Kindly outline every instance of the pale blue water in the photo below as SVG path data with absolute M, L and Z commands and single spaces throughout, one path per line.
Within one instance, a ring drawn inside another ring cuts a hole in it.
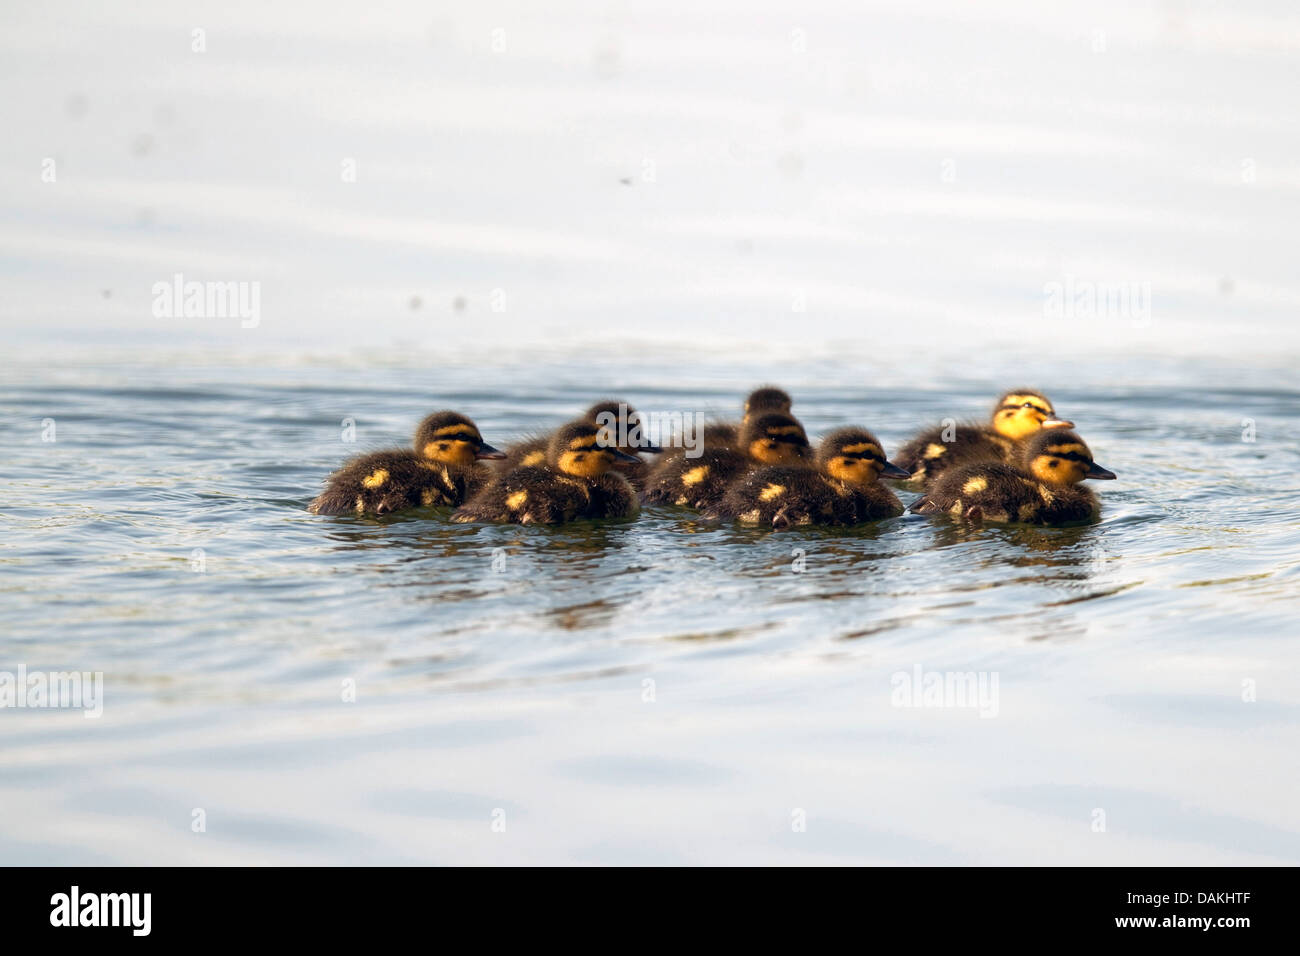
M 1300 12 L 1283 0 L 1102 0 L 1053 4 L 812 0 L 794 8 L 755 0 L 428 4 L 398 0 L 356 9 L 308 3 L 44 0 L 0 15 L 0 668 L 102 670 L 104 715 L 0 708 L 0 862 L 232 863 L 359 862 L 1297 863 L 1300 579 L 1297 219 L 1300 142 L 1293 92 Z M 322 478 L 349 454 L 408 441 L 415 421 L 440 406 L 470 413 L 493 443 L 551 425 L 609 394 L 648 410 L 734 414 L 746 389 L 771 380 L 790 388 L 813 434 L 850 421 L 874 429 L 890 447 L 943 416 L 978 417 L 1005 386 L 1042 386 L 1120 480 L 1100 485 L 1102 523 L 1073 530 L 975 529 L 912 516 L 840 533 L 739 531 L 656 509 L 629 523 L 554 529 L 450 526 L 437 514 L 368 521 L 306 515 Z M 259 290 L 259 316 L 159 314 L 154 288 L 177 277 Z M 998 690 L 980 706 L 910 707 L 895 693 L 918 667 L 922 678 L 970 672 Z M 1053 289 L 1136 295 L 1141 309 L 1064 310 Z
M 594 368 L 552 353 L 493 364 L 411 352 L 355 361 L 223 363 L 195 353 L 26 358 L 2 370 L 0 669 L 103 671 L 104 716 L 90 721 L 74 711 L 0 710 L 0 860 L 9 863 L 562 863 L 1300 863 L 1294 748 L 1300 713 L 1296 620 L 1300 604 L 1300 395 L 1285 365 L 1105 360 L 1063 362 L 1037 378 L 1010 364 L 965 368 L 914 354 L 907 363 L 864 354 L 773 362 L 627 351 Z M 1120 480 L 1102 485 L 1103 521 L 1071 530 L 960 526 L 914 515 L 848 531 L 759 532 L 701 525 L 688 512 L 652 508 L 635 521 L 550 528 L 452 526 L 436 511 L 378 520 L 313 517 L 303 510 L 324 476 L 348 454 L 404 442 L 422 414 L 446 406 L 471 414 L 492 443 L 556 423 L 603 395 L 625 396 L 641 409 L 732 414 L 746 388 L 771 379 L 790 388 L 810 433 L 853 422 L 874 428 L 892 450 L 917 427 L 948 414 L 978 418 L 1004 385 L 1041 384 Z M 997 677 L 995 708 L 898 706 L 891 678 L 917 669 Z M 356 420 L 356 443 L 340 441 L 342 419 Z M 206 832 L 191 831 L 194 809 L 206 812 Z M 54 419 L 56 442 L 42 441 L 43 419 Z

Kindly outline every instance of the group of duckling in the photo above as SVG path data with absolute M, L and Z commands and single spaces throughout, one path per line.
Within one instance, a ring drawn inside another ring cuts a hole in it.
M 814 449 L 786 391 L 768 385 L 749 394 L 739 423 L 714 423 L 703 428 L 700 454 L 688 454 L 684 447 L 660 447 L 642 437 L 640 415 L 623 402 L 603 401 L 548 435 L 524 439 L 502 452 L 487 443 L 471 419 L 451 411 L 436 412 L 419 423 L 412 448 L 376 452 L 351 459 L 327 479 L 326 489 L 308 506 L 311 513 L 378 515 L 423 506 L 453 506 L 452 521 L 557 524 L 579 519 L 631 517 L 646 503 L 677 506 L 700 512 L 706 519 L 777 528 L 817 525 L 848 526 L 903 514 L 903 503 L 881 480 L 893 480 L 924 492 L 908 509 L 919 514 L 945 513 L 967 520 L 1063 525 L 1095 521 L 1101 509 L 1096 495 L 1080 484 L 1085 479 L 1113 479 L 1117 476 L 1096 464 L 1088 447 L 1039 391 L 1018 388 L 1001 395 L 987 424 L 942 425 L 923 431 L 887 460 L 882 444 L 868 429 L 852 426 L 833 430 Z M 622 427 L 609 427 L 614 415 Z

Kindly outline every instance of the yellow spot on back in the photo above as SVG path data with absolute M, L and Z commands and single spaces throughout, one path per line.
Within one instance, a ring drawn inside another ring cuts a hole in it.
M 738 519 L 741 523 L 748 524 L 758 524 L 761 519 L 760 513 L 758 509 L 754 509 L 740 514 Z
M 938 458 L 945 454 L 947 450 L 947 446 L 936 443 L 930 443 L 927 447 L 924 454 L 924 458 L 930 460 Z
M 1049 505 L 1053 503 L 1054 499 L 1054 495 L 1052 493 L 1045 485 L 1037 484 L 1037 490 L 1039 495 L 1044 503 Z
M 422 504 L 426 506 L 432 505 L 434 501 L 434 491 L 431 489 L 425 489 L 421 495 Z
M 760 500 L 766 502 L 770 501 L 780 496 L 786 492 L 786 487 L 773 483 L 766 485 L 759 495 Z
M 689 470 L 682 475 L 681 481 L 684 486 L 693 486 L 700 483 L 708 476 L 710 469 L 706 464 Z
M 542 465 L 545 461 L 545 451 L 537 450 L 526 454 L 521 460 L 521 465 L 526 466 L 533 467 Z
M 1027 503 L 1020 506 L 1018 513 L 1019 520 L 1023 522 L 1031 521 L 1037 515 L 1038 509 L 1038 505 L 1031 503 Z
M 389 478 L 389 472 L 385 469 L 377 469 L 363 480 L 363 486 L 369 489 L 373 489 L 381 487 Z
M 517 510 L 523 506 L 527 499 L 528 493 L 525 489 L 511 494 L 507 497 L 506 502 L 507 508 L 511 510 Z
M 987 489 L 988 485 L 987 479 L 983 477 L 978 476 L 970 479 L 963 485 L 962 493 L 968 495 L 972 495 Z

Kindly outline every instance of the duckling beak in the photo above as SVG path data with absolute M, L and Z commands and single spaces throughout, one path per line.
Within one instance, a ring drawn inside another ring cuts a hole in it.
M 911 473 L 904 469 L 886 460 L 880 474 L 880 478 L 888 478 L 906 480 L 911 478 Z
M 1118 477 L 1112 472 L 1098 465 L 1094 462 L 1090 462 L 1089 468 L 1085 474 L 1086 478 L 1102 480 L 1113 480 Z
M 663 448 L 653 443 L 643 443 L 637 447 L 637 451 L 642 453 L 656 455 L 662 453 Z
M 1048 418 L 1041 423 L 1041 429 L 1066 428 L 1075 428 L 1074 423 L 1068 420 L 1053 418 Z
M 475 454 L 475 459 L 491 459 L 498 460 L 507 458 L 506 454 L 498 449 L 483 442 L 479 446 Z
M 613 457 L 616 461 L 628 463 L 640 463 L 641 459 L 634 455 L 628 454 L 621 451 L 616 448 L 605 448 Z

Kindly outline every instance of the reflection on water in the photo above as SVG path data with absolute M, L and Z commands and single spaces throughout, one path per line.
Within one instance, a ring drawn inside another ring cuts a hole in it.
M 8 426 L 0 618 L 4 662 L 104 671 L 108 703 L 98 723 L 68 713 L 5 713 L 0 853 L 11 860 L 324 861 L 357 846 L 360 861 L 555 861 L 631 854 L 676 861 L 827 860 L 1035 861 L 1046 843 L 1074 862 L 1296 861 L 1290 838 L 1244 851 L 1232 842 L 1244 813 L 1282 834 L 1300 831 L 1281 788 L 1235 786 L 1274 763 L 1300 712 L 1292 634 L 1300 568 L 1296 395 L 1284 388 L 1219 392 L 1233 419 L 1253 417 L 1268 446 L 1243 449 L 1216 426 L 1224 407 L 1125 385 L 1121 398 L 1100 386 L 1054 394 L 1121 479 L 1102 488 L 1103 519 L 1093 526 L 1050 529 L 906 516 L 852 529 L 767 530 L 712 524 L 676 508 L 649 508 L 636 520 L 545 528 L 450 524 L 445 508 L 368 519 L 308 516 L 304 504 L 344 456 L 368 449 L 340 444 L 325 370 L 286 371 L 271 383 L 241 369 L 211 370 L 227 387 L 185 390 L 161 367 L 101 371 L 105 384 L 70 394 L 32 378 L 0 395 Z M 820 384 L 819 369 L 786 369 L 812 432 L 861 420 L 893 448 L 945 401 L 929 392 L 915 406 L 893 386 L 852 398 Z M 999 675 L 998 717 L 892 705 L 890 676 L 916 668 Z M 518 408 L 447 370 L 449 392 L 500 442 L 535 428 L 538 395 L 559 419 L 584 401 L 512 369 L 522 395 Z M 1186 828 L 1089 841 L 1086 812 L 1109 796 L 1140 809 L 1174 799 L 1203 806 L 1210 828 L 1186 844 Z M 429 408 L 420 372 L 355 372 L 348 388 L 385 412 L 368 425 L 373 444 L 397 442 Z M 641 408 L 689 409 L 714 397 L 608 382 L 592 393 L 625 393 Z M 89 406 L 100 412 L 48 445 L 27 424 Z M 789 844 L 789 808 L 802 807 L 841 839 Z M 238 822 L 196 844 L 181 839 L 192 806 Z M 122 425 L 155 419 L 204 421 L 201 454 L 183 435 Z M 419 792 L 460 794 L 453 813 L 399 814 Z M 1188 434 L 1201 435 L 1221 468 L 1179 466 Z M 493 808 L 509 807 L 516 843 L 485 844 Z M 959 413 L 998 388 L 993 381 L 946 396 Z M 136 801 L 103 797 L 124 773 L 148 796 Z M 1160 706 L 1164 700 L 1217 700 L 1204 715 Z M 645 380 L 681 381 L 677 367 L 645 371 Z M 274 835 L 286 819 L 306 838 Z M 1186 775 L 1189 760 L 1218 784 Z

